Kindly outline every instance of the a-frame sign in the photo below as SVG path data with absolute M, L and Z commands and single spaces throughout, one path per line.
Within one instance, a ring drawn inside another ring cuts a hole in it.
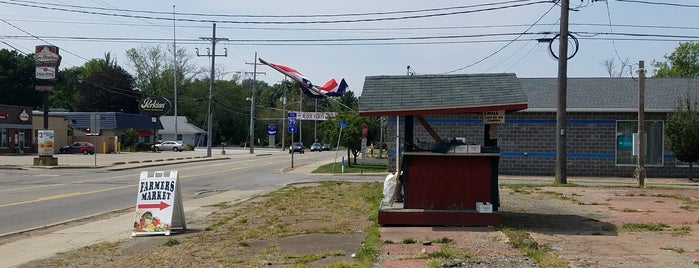
M 137 202 L 133 226 L 132 236 L 143 235 L 152 235 L 159 234 L 170 235 L 171 230 L 176 229 L 186 230 L 186 224 L 179 184 L 178 171 L 154 171 L 151 177 L 147 171 L 143 171 L 140 175 L 137 198 Z

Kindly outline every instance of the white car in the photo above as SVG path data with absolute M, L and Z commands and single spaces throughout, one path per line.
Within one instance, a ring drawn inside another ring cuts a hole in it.
M 167 151 L 171 150 L 177 152 L 186 150 L 186 145 L 183 144 L 176 141 L 164 141 L 161 143 L 153 145 L 153 149 L 156 151 Z

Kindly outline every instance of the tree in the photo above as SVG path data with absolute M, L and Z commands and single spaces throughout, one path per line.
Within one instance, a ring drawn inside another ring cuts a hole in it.
M 339 135 L 340 127 L 336 125 L 340 121 L 347 123 L 348 127 L 342 129 L 342 136 L 340 141 L 340 145 L 346 147 L 348 150 L 348 158 L 353 155 L 353 161 L 347 161 L 351 164 L 357 164 L 357 158 L 361 151 L 362 129 L 365 124 L 369 126 L 369 129 L 374 129 L 377 123 L 371 118 L 359 116 L 358 112 L 356 112 L 358 101 L 354 96 L 353 91 L 349 91 L 336 100 L 346 106 L 342 106 L 337 103 L 331 103 L 331 107 L 335 107 L 339 111 L 336 117 L 321 124 L 321 128 L 325 131 L 327 136 L 332 137 L 338 137 Z
M 690 163 L 689 174 L 689 179 L 693 179 L 692 172 L 692 163 L 699 160 L 699 112 L 697 102 L 691 100 L 688 94 L 686 98 L 680 101 L 681 105 L 672 113 L 668 117 L 666 121 L 666 128 L 667 142 L 672 153 L 678 160 Z
M 629 60 L 628 58 L 627 58 L 622 61 L 621 59 L 620 62 L 621 67 L 617 70 L 615 60 L 613 59 L 608 59 L 603 61 L 602 64 L 605 68 L 610 78 L 611 77 L 622 77 L 628 68 L 629 72 L 630 70 L 631 65 L 628 64 Z
M 665 55 L 666 62 L 661 62 L 653 61 L 652 64 L 655 68 L 653 77 L 682 77 L 686 78 L 699 76 L 699 43 L 687 42 L 681 44 L 669 56 Z
M 0 103 L 10 105 L 37 107 L 43 105 L 43 96 L 42 92 L 36 91 L 34 88 L 35 65 L 32 56 L 28 55 L 21 55 L 16 51 L 10 51 L 6 49 L 0 49 L 0 96 L 2 96 Z
M 108 52 L 103 59 L 94 59 L 86 63 L 84 67 L 83 78 L 77 89 L 79 98 L 78 96 L 76 107 L 76 111 L 104 112 L 108 111 L 113 112 L 139 113 L 138 102 L 142 95 L 141 92 L 133 88 L 133 84 L 134 80 L 132 76 L 112 60 Z
M 49 97 L 49 103 L 50 107 L 67 109 L 70 111 L 77 111 L 77 102 L 80 97 L 77 90 L 80 84 L 81 77 L 84 70 L 84 67 L 71 67 L 61 71 L 57 74 L 56 85 L 55 89 Z

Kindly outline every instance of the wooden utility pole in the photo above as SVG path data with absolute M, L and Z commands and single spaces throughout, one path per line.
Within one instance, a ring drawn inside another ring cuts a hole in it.
M 644 93 L 645 87 L 645 74 L 644 61 L 639 61 L 639 69 L 638 71 L 639 75 L 638 108 L 638 140 L 637 138 L 638 146 L 638 151 L 637 162 L 638 160 L 637 172 L 639 187 L 644 187 L 645 177 L 646 174 L 644 165 L 645 163 L 645 129 L 644 131 L 645 123 L 644 109 L 645 101 Z
M 567 71 L 568 49 L 568 42 L 569 4 L 570 0 L 561 0 L 560 4 L 561 6 L 559 42 L 558 65 L 558 99 L 557 112 L 556 135 L 557 139 L 556 168 L 556 174 L 557 183 L 562 184 L 567 184 L 567 171 L 566 164 L 567 160 L 566 139 L 566 108 L 567 86 Z
M 213 88 L 215 76 L 215 58 L 218 56 L 227 56 L 227 52 L 223 55 L 216 55 L 216 51 L 215 49 L 217 41 L 225 41 L 229 39 L 225 38 L 216 38 L 216 25 L 217 24 L 213 23 L 213 31 L 212 38 L 200 37 L 200 39 L 205 40 L 210 40 L 212 48 L 211 49 L 211 55 L 207 51 L 207 55 L 199 55 L 198 50 L 197 51 L 197 56 L 206 56 L 211 57 L 210 83 L 209 88 L 209 99 L 208 110 L 207 137 L 207 157 L 211 157 L 212 143 L 213 133 L 212 135 L 213 121 L 213 101 L 214 97 Z

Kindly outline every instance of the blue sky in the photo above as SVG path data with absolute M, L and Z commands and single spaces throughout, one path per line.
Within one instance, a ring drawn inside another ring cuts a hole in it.
M 473 73 L 516 73 L 518 77 L 557 77 L 557 61 L 549 55 L 548 45 L 535 39 L 550 38 L 559 30 L 560 7 L 546 1 L 529 0 L 419 1 L 415 0 L 351 1 L 268 0 L 242 1 L 207 0 L 203 1 L 122 0 L 61 1 L 33 0 L 29 1 L 0 1 L 0 48 L 15 49 L 32 54 L 34 46 L 48 42 L 61 48 L 62 67 L 79 66 L 85 63 L 85 59 L 100 58 L 107 52 L 117 57 L 118 63 L 131 70 L 124 51 L 144 45 L 171 45 L 173 36 L 172 6 L 179 20 L 174 28 L 178 46 L 194 55 L 197 48 L 204 54 L 210 43 L 199 38 L 212 36 L 212 20 L 217 21 L 217 36 L 230 39 L 217 43 L 217 55 L 227 49 L 228 57 L 217 57 L 216 63 L 223 72 L 221 76 L 226 80 L 237 72 L 252 72 L 255 51 L 264 60 L 296 68 L 317 85 L 331 78 L 345 78 L 354 92 L 360 94 L 365 76 L 382 75 L 405 75 L 409 65 L 416 74 Z M 699 3 L 694 0 L 667 0 L 657 1 L 611 0 L 600 2 L 573 0 L 570 5 L 576 10 L 570 12 L 570 30 L 579 39 L 579 51 L 569 62 L 569 77 L 609 77 L 602 61 L 614 59 L 618 68 L 622 59 L 634 64 L 643 59 L 648 67 L 655 60 L 663 61 L 682 41 L 699 41 Z M 258 66 L 258 71 L 267 73 L 257 77 L 269 83 L 275 83 L 283 79 L 282 75 L 265 66 Z M 193 63 L 208 70 L 208 57 L 193 57 Z M 248 16 L 211 16 L 207 15 L 244 15 Z M 330 23 L 326 21 L 353 21 Z

